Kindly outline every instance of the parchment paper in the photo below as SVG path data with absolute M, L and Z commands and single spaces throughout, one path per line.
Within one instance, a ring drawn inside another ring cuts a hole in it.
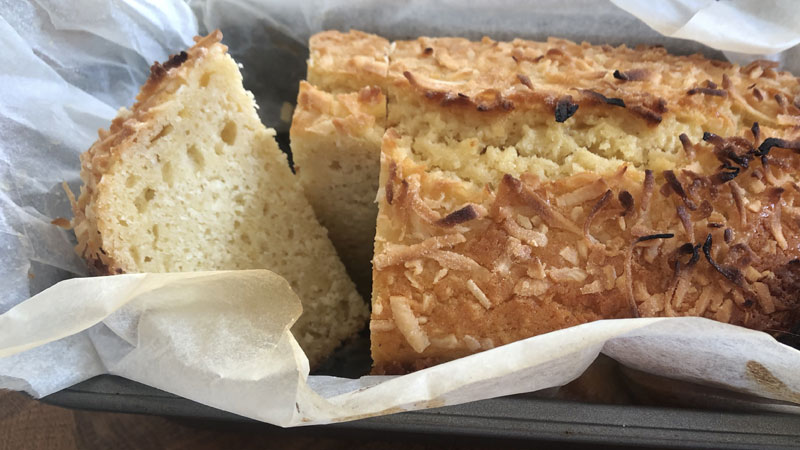
M 775 399 L 774 408 L 797 412 L 800 401 L 800 353 L 765 334 L 697 318 L 602 321 L 539 336 L 401 377 L 363 377 L 356 380 L 308 375 L 308 363 L 288 330 L 299 313 L 299 303 L 284 281 L 269 271 L 131 275 L 58 281 L 85 273 L 83 262 L 74 254 L 72 234 L 49 224 L 53 218 L 71 216 L 61 180 L 78 190 L 79 155 L 96 139 L 96 129 L 107 126 L 118 107 L 130 105 L 151 64 L 187 47 L 198 30 L 221 28 L 232 53 L 244 66 L 245 85 L 255 92 L 264 122 L 285 132 L 289 126 L 278 119 L 283 102 L 293 103 L 299 79 L 304 78 L 307 37 L 318 30 L 357 28 L 397 39 L 429 34 L 544 39 L 548 34 L 599 43 L 659 43 L 676 53 L 701 52 L 716 58 L 722 54 L 695 42 L 666 38 L 610 3 L 589 1 L 547 1 L 531 4 L 515 0 L 485 2 L 388 2 L 212 0 L 172 1 L 97 0 L 64 4 L 57 0 L 0 1 L 0 199 L 0 387 L 27 391 L 38 398 L 101 373 L 117 374 L 215 407 L 283 426 L 322 423 L 537 390 L 562 385 L 577 377 L 601 351 L 631 368 Z M 664 14 L 656 29 L 669 25 L 677 37 L 693 38 L 727 51 L 771 53 L 795 44 L 799 20 L 782 20 L 770 33 L 749 35 L 744 46 L 740 36 L 690 34 L 681 23 L 664 24 Z M 794 16 L 791 3 L 765 13 L 750 6 L 758 2 L 726 2 L 726 6 L 747 15 L 731 15 L 728 9 L 724 18 L 750 23 Z M 684 2 L 672 22 L 714 18 L 703 12 L 709 2 Z M 734 24 L 724 29 L 744 30 Z

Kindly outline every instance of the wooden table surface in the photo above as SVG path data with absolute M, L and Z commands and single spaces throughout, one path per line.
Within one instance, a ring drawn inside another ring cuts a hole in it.
M 472 449 L 509 448 L 509 443 L 479 443 L 425 442 L 410 436 L 402 438 L 386 436 L 363 437 L 341 435 L 324 437 L 303 435 L 302 429 L 286 431 L 267 427 L 238 427 L 229 424 L 196 422 L 153 416 L 71 410 L 45 404 L 37 401 L 22 393 L 0 390 L 0 450 L 21 450 L 126 449 L 200 450 L 221 448 L 242 450 L 267 448 L 323 450 L 334 449 L 367 449 L 416 450 L 440 448 L 461 448 Z M 523 448 L 519 444 L 511 446 Z

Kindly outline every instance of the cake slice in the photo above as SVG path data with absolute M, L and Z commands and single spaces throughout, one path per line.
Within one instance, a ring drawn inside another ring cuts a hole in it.
M 270 129 L 260 122 L 252 94 L 244 89 L 239 68 L 220 41 L 223 35 L 217 30 L 163 64 L 155 63 L 131 110 L 121 109 L 108 131 L 100 130 L 99 139 L 81 158 L 83 187 L 74 208 L 73 226 L 78 240 L 77 249 L 97 275 L 136 272 L 170 272 L 267 268 L 286 278 L 303 303 L 304 312 L 292 330 L 314 367 L 365 324 L 368 311 L 349 278 L 322 226 L 318 223 Z
M 354 281 L 363 295 L 370 296 L 372 250 L 377 212 L 375 197 L 377 190 L 381 139 L 385 130 L 386 108 L 385 88 L 387 80 L 389 42 L 381 37 L 356 31 L 345 33 L 326 31 L 312 36 L 309 43 L 308 82 L 301 82 L 291 127 L 290 134 L 296 174 L 319 220 L 329 231 L 331 239 Z
M 321 90 L 306 82 L 301 82 L 290 133 L 296 174 L 318 219 L 329 231 L 329 235 L 355 283 L 366 297 L 370 294 L 372 250 L 377 212 L 375 200 L 378 184 L 380 144 L 385 129 L 386 97 L 377 86 L 365 86 L 356 92 L 333 94 Z
M 388 74 L 388 128 L 382 143 L 373 280 L 371 335 L 374 374 L 405 373 L 549 331 L 601 319 L 693 315 L 772 332 L 787 331 L 800 317 L 800 224 L 800 139 L 800 88 L 796 78 L 763 61 L 742 67 L 697 56 L 671 56 L 661 48 L 593 46 L 555 39 L 543 42 L 424 38 L 394 43 Z

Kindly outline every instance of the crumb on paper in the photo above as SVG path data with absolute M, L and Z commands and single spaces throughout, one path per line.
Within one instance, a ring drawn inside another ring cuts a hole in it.
M 68 219 L 61 217 L 60 217 L 53 219 L 50 223 L 53 225 L 57 226 L 64 229 L 70 229 L 71 227 L 71 223 Z

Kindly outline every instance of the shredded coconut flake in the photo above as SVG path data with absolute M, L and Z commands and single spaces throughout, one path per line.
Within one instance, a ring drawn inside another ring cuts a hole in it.
M 374 261 L 374 265 L 377 270 L 381 270 L 388 267 L 405 262 L 412 259 L 423 257 L 428 253 L 437 249 L 453 247 L 453 246 L 466 241 L 464 235 L 459 233 L 433 237 L 427 239 L 422 242 L 411 245 L 407 245 L 387 244 L 383 252 L 375 256 Z
M 438 271 L 434 277 L 433 282 L 433 284 L 436 284 L 444 278 L 448 273 L 449 269 L 445 268 L 443 268 Z
M 600 280 L 594 280 L 593 282 L 582 287 L 581 286 L 580 292 L 585 295 L 599 293 L 603 291 L 603 286 Z
M 508 219 L 503 222 L 504 229 L 512 236 L 529 245 L 536 247 L 543 247 L 547 245 L 548 241 L 547 237 L 545 234 L 538 231 L 526 229 L 519 225 L 515 220 Z
M 578 252 L 572 246 L 567 246 L 560 251 L 558 254 L 568 262 L 574 265 L 576 265 L 580 262 Z
M 596 198 L 602 195 L 606 192 L 607 188 L 606 181 L 599 179 L 594 182 L 586 185 L 566 194 L 561 195 L 560 197 L 556 198 L 556 202 L 559 207 L 568 207 L 584 203 L 585 202 Z
M 395 329 L 395 324 L 391 320 L 379 319 L 374 319 L 370 321 L 370 332 L 383 332 L 390 331 Z
M 437 338 L 431 338 L 431 345 L 436 348 L 445 349 L 453 349 L 459 347 L 459 342 L 457 338 L 453 334 L 449 334 L 443 337 Z
M 390 305 L 396 326 L 403 335 L 410 346 L 418 353 L 423 352 L 426 348 L 430 346 L 430 341 L 426 333 L 422 330 L 418 321 L 414 315 L 407 298 L 403 296 L 390 296 Z
M 715 320 L 725 323 L 729 323 L 732 315 L 733 307 L 733 303 L 731 299 L 726 299 L 722 305 L 717 311 L 715 315 Z
M 583 269 L 576 267 L 571 267 L 567 268 L 550 268 L 547 272 L 550 278 L 557 282 L 567 281 L 571 281 L 582 282 L 586 279 L 588 275 Z
M 765 283 L 759 282 L 753 283 L 753 287 L 757 295 L 759 303 L 765 314 L 772 314 L 775 310 L 775 306 L 774 301 L 768 287 Z
M 482 306 L 487 310 L 491 308 L 491 303 L 489 299 L 473 280 L 469 279 L 466 284 L 469 290 L 475 297 Z
M 482 347 L 481 346 L 480 342 L 472 336 L 470 335 L 464 335 L 463 340 L 466 346 L 469 350 L 474 352 L 478 350 Z

